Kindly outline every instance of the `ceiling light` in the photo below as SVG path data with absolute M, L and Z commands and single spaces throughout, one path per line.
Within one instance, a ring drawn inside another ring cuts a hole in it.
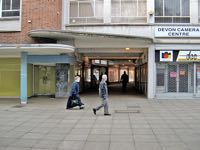
M 127 49 L 127 51 L 131 49 L 129 48 L 125 48 L 126 51 Z

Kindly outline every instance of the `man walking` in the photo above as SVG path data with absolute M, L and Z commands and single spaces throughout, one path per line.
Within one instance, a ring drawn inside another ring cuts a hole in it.
M 103 76 L 102 74 L 102 79 L 99 85 L 99 95 L 102 100 L 102 104 L 99 106 L 95 108 L 93 108 L 93 111 L 96 116 L 96 111 L 97 111 L 103 107 L 104 107 L 104 115 L 111 115 L 108 111 L 108 90 L 106 80 L 107 82 L 107 76 L 105 73 Z
M 126 71 L 124 71 L 124 75 L 123 73 L 121 77 L 122 85 L 122 89 L 125 93 L 127 85 L 127 84 L 129 81 L 129 77 L 126 73 Z

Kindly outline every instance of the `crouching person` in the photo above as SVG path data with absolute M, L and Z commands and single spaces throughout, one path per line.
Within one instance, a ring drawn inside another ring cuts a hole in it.
M 79 93 L 80 91 L 79 83 L 80 81 L 80 77 L 78 76 L 76 76 L 74 82 L 73 81 L 69 97 L 67 104 L 66 110 L 67 109 L 69 109 L 74 107 L 79 106 L 80 109 L 83 109 L 84 107 L 84 105 L 81 101 Z

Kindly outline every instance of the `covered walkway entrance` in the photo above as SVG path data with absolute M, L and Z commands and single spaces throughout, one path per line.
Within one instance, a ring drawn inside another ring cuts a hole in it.
M 121 85 L 121 76 L 125 71 L 129 76 L 129 86 L 133 88 L 132 92 L 136 91 L 142 93 L 148 98 L 154 98 L 155 90 L 153 90 L 154 70 L 149 68 L 154 68 L 155 62 L 153 61 L 148 61 L 154 59 L 154 48 L 152 44 L 152 39 L 144 36 L 141 37 L 133 35 L 134 36 L 121 34 L 107 33 L 87 32 L 71 30 L 58 31 L 48 30 L 35 30 L 30 32 L 30 36 L 34 38 L 51 38 L 57 40 L 58 43 L 72 44 L 75 48 L 74 54 L 76 58 L 76 62 L 74 64 L 70 64 L 70 77 L 77 75 L 81 76 L 81 91 L 86 92 L 89 90 L 96 90 L 100 81 L 101 74 L 108 74 L 108 85 L 111 86 Z M 67 80 L 74 80 L 71 78 Z

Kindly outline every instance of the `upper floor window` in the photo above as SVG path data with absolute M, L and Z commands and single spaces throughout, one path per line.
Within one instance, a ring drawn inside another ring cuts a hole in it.
M 70 24 L 90 23 L 103 23 L 103 1 L 105 0 L 70 0 L 70 15 L 69 13 L 70 20 Z
M 20 0 L 0 0 L 1 6 L 0 4 L 0 8 L 1 14 L 0 12 L 0 17 L 16 17 L 20 16 Z
M 198 0 L 198 21 L 200 24 L 200 0 Z
M 188 0 L 155 0 L 155 23 L 190 23 L 190 1 Z
M 111 22 L 114 23 L 146 23 L 147 21 L 147 0 L 111 0 Z

